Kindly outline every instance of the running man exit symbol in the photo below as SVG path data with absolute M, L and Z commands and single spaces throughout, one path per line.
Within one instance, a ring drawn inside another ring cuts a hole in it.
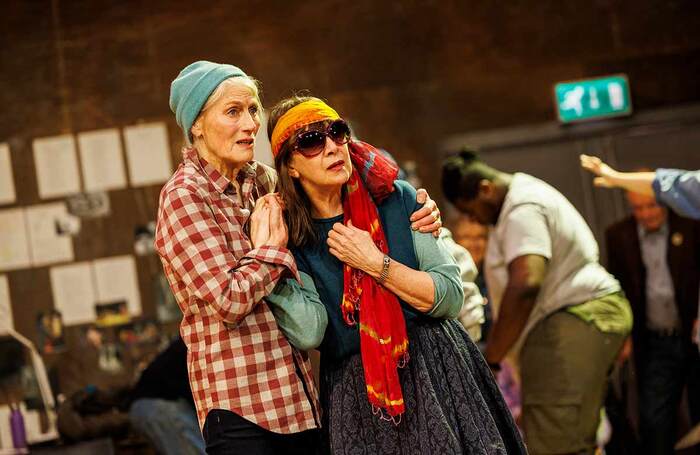
M 626 75 L 616 75 L 607 77 L 559 83 L 555 85 L 555 100 L 559 120 L 564 123 L 627 115 L 632 112 L 628 81 Z

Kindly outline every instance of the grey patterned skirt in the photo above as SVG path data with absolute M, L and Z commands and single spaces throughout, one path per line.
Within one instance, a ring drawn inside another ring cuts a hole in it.
M 399 425 L 375 416 L 367 399 L 360 353 L 353 355 L 331 366 L 323 364 L 321 375 L 321 396 L 324 412 L 323 417 L 324 447 L 327 452 L 335 454 L 436 454 L 440 455 L 461 454 L 522 454 L 527 453 L 517 428 L 487 365 L 477 348 L 457 321 L 432 321 L 415 326 L 409 333 L 409 348 L 410 360 L 407 366 L 399 371 L 406 410 Z

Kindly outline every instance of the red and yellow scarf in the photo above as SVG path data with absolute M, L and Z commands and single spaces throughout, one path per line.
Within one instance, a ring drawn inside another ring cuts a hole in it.
M 397 369 L 404 366 L 408 360 L 408 341 L 404 317 L 397 297 L 364 272 L 344 265 L 344 288 L 341 308 L 345 322 L 349 325 L 355 325 L 359 316 L 360 348 L 368 398 L 375 411 L 383 417 L 397 422 L 405 407 Z M 345 224 L 351 220 L 355 227 L 369 232 L 374 243 L 384 254 L 388 254 L 388 247 L 375 202 L 379 203 L 394 191 L 393 183 L 398 173 L 397 166 L 372 145 L 352 140 L 348 145 L 354 169 L 352 175 L 346 184 L 346 194 L 343 203 Z M 335 111 L 318 98 L 295 105 L 280 118 L 271 136 L 272 153 L 278 154 L 284 142 L 300 128 L 316 122 L 341 118 Z
M 356 322 L 355 315 L 359 313 L 360 345 L 368 398 L 377 412 L 385 411 L 392 419 L 403 414 L 405 407 L 397 369 L 404 366 L 408 360 L 408 341 L 404 317 L 397 297 L 364 272 L 344 265 L 344 290 L 341 308 L 346 323 L 351 325 Z M 369 232 L 376 246 L 384 253 L 388 254 L 388 246 L 375 203 L 370 194 L 379 202 L 393 191 L 393 184 L 399 169 L 373 147 L 363 142 L 351 142 L 349 146 L 354 168 L 353 173 L 346 185 L 346 195 L 343 203 L 345 225 L 350 219 L 355 227 Z

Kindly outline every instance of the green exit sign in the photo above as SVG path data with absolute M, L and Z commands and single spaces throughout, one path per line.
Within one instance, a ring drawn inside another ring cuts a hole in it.
M 627 115 L 631 114 L 632 110 L 628 79 L 625 75 L 614 75 L 606 77 L 558 83 L 555 86 L 555 94 L 557 111 L 559 119 L 562 123 L 566 123 Z

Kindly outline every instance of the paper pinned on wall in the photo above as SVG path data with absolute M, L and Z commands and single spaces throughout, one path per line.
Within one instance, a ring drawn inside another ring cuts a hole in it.
M 0 143 L 0 204 L 10 204 L 16 202 L 16 195 L 14 183 L 11 159 L 9 145 L 5 143 Z
M 26 216 L 32 262 L 33 266 L 41 266 L 61 262 L 74 261 L 74 256 L 72 238 L 66 233 L 60 233 L 65 221 L 69 220 L 69 215 L 65 203 L 59 202 L 31 206 L 26 209 Z
M 104 304 L 119 301 L 126 301 L 130 316 L 140 316 L 142 312 L 136 264 L 133 256 L 127 255 L 99 259 L 94 261 L 93 266 L 95 280 L 97 303 Z
M 92 267 L 90 262 L 81 262 L 67 265 L 52 267 L 50 271 L 50 277 L 54 306 L 61 314 L 65 325 L 89 323 L 95 321 L 95 311 L 94 304 L 96 297 L 93 280 Z
M 12 311 L 8 277 L 5 275 L 0 275 L 0 335 L 6 334 L 9 329 L 14 329 L 13 315 Z
M 170 178 L 172 171 L 172 166 L 166 125 L 160 122 L 125 127 L 124 135 L 130 181 L 132 186 L 141 186 L 162 183 Z
M 81 133 L 77 136 L 80 154 L 82 173 L 85 191 L 92 191 L 118 189 L 127 187 L 125 168 L 122 156 L 120 136 L 118 129 L 106 129 Z
M 31 259 L 29 247 L 29 242 L 24 210 L 20 208 L 14 209 L 6 209 L 0 211 L 0 271 L 27 268 L 31 266 Z
M 262 112 L 260 117 L 261 121 L 261 124 L 255 139 L 254 152 L 254 156 L 256 161 L 262 162 L 274 168 L 274 157 L 272 153 L 270 142 L 267 135 L 267 116 Z
M 42 199 L 58 197 L 80 192 L 80 178 L 75 147 L 75 141 L 73 135 L 62 135 L 50 137 L 40 138 L 33 140 L 33 147 L 39 194 Z

